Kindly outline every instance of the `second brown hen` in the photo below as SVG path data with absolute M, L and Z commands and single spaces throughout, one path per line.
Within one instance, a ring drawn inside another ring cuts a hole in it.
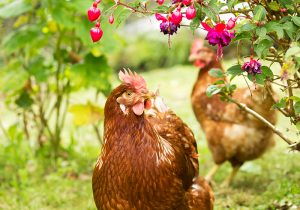
M 198 77 L 194 85 L 192 93 L 192 104 L 195 115 L 205 133 L 209 148 L 211 152 L 216 165 L 211 170 L 206 177 L 209 181 L 213 177 L 220 165 L 227 161 L 230 162 L 233 168 L 231 175 L 223 182 L 223 186 L 229 185 L 235 175 L 244 162 L 255 159 L 261 156 L 270 146 L 274 144 L 272 130 L 251 115 L 243 111 L 235 104 L 222 101 L 219 95 L 208 97 L 206 94 L 207 87 L 218 80 L 207 73 L 213 68 L 223 69 L 221 65 L 217 59 L 215 53 L 209 48 L 203 46 L 203 42 L 197 40 L 194 44 L 191 51 L 190 60 L 195 62 L 196 66 L 200 67 Z M 249 90 L 249 88 L 241 88 L 236 90 L 232 97 L 236 100 L 246 105 L 264 117 L 271 123 L 275 124 L 276 120 L 276 112 L 270 109 L 273 103 L 272 98 L 263 87 L 254 87 Z

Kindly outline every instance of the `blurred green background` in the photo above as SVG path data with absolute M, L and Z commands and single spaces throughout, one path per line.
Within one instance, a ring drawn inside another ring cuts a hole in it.
M 101 26 L 105 34 L 100 42 L 93 44 L 89 36 L 89 31 L 93 24 L 88 22 L 86 12 L 93 1 L 74 0 L 62 1 L 47 0 L 41 1 L 13 0 L 0 0 L 0 38 L 1 42 L 0 61 L 0 209 L 40 210 L 61 209 L 95 209 L 91 187 L 91 176 L 94 165 L 99 154 L 102 137 L 103 108 L 107 94 L 119 83 L 115 73 L 124 66 L 143 73 L 151 90 L 160 87 L 160 92 L 166 102 L 195 132 L 199 147 L 200 159 L 200 174 L 204 175 L 212 165 L 212 159 L 205 142 L 205 138 L 191 110 L 190 95 L 198 70 L 188 62 L 189 49 L 194 38 L 199 36 L 182 27 L 176 36 L 172 36 L 170 50 L 168 44 L 168 37 L 161 34 L 157 23 L 149 17 L 125 20 L 131 12 L 120 9 L 115 10 L 115 25 L 108 25 L 109 14 L 102 14 Z M 216 196 L 216 209 L 296 209 L 300 204 L 300 162 L 299 155 L 289 151 L 284 143 L 276 137 L 277 145 L 260 159 L 248 163 L 243 166 L 232 187 L 227 189 L 219 189 L 218 184 L 230 173 L 230 166 L 226 164 L 217 174 L 214 189 Z M 225 48 L 224 66 L 228 67 L 235 62 L 235 48 Z M 298 138 L 286 119 L 280 118 L 279 127 L 293 137 Z M 103 0 L 102 10 L 112 5 L 111 1 Z M 245 85 L 242 79 L 234 81 L 241 86 Z

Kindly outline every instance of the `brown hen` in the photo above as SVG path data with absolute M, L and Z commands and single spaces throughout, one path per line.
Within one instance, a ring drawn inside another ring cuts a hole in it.
M 164 115 L 157 112 L 158 108 L 154 107 L 147 116 L 144 113 L 144 108 L 148 109 L 152 106 L 150 99 L 151 95 L 146 87 L 144 79 L 138 75 L 126 72 L 120 72 L 119 76 L 122 82 L 122 84 L 115 88 L 109 96 L 105 105 L 104 136 L 105 141 L 104 146 L 93 173 L 93 190 L 94 198 L 97 208 L 103 210 L 117 209 L 132 210 L 186 210 L 190 209 L 201 210 L 212 209 L 212 193 L 209 187 L 205 181 L 197 177 L 198 165 L 196 160 L 197 154 L 194 144 L 193 135 L 186 125 L 174 114 L 172 117 L 180 125 L 174 125 L 158 118 Z M 170 127 L 173 133 L 172 137 L 168 135 L 169 129 L 165 130 L 158 126 L 159 122 Z M 186 148 L 182 142 L 186 142 Z
M 195 115 L 205 133 L 209 148 L 216 164 L 205 178 L 210 181 L 213 177 L 220 165 L 226 161 L 230 162 L 233 168 L 232 173 L 224 181 L 222 185 L 225 186 L 229 185 L 239 169 L 244 162 L 255 159 L 261 156 L 270 146 L 274 144 L 272 130 L 266 126 L 261 122 L 252 116 L 243 111 L 233 103 L 228 103 L 221 100 L 219 95 L 215 95 L 209 98 L 206 94 L 207 87 L 219 79 L 211 77 L 208 72 L 213 68 L 223 69 L 221 65 L 218 61 L 214 52 L 210 49 L 203 46 L 202 40 L 197 40 L 194 44 L 191 51 L 190 60 L 195 62 L 194 64 L 200 68 L 198 77 L 192 91 L 192 104 Z M 249 88 L 241 88 L 236 90 L 232 97 L 257 112 L 269 121 L 274 124 L 276 123 L 276 115 L 275 111 L 270 109 L 273 103 L 272 96 L 262 87 L 252 87 L 250 91 Z

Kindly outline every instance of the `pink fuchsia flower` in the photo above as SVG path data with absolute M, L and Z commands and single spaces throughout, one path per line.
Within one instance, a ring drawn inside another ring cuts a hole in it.
M 245 62 L 242 67 L 242 70 L 246 71 L 247 73 L 252 75 L 261 74 L 262 72 L 261 67 L 261 63 L 260 63 L 256 60 L 251 57 L 249 62 Z
M 232 38 L 234 38 L 234 33 L 230 32 L 226 29 L 226 24 L 222 23 L 219 23 L 214 26 L 214 28 L 212 28 L 207 24 L 204 22 L 201 23 L 201 24 L 208 33 L 205 39 L 208 40 L 209 44 L 215 46 L 213 45 L 217 45 L 218 46 L 217 53 L 217 57 L 220 58 L 223 56 L 223 47 L 229 45 L 229 42 L 230 44 Z

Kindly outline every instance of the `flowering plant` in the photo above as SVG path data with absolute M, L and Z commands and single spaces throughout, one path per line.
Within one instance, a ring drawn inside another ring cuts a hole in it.
M 119 0 L 115 0 L 115 2 L 105 13 L 110 13 L 110 19 L 116 9 L 120 7 L 133 14 L 138 13 L 145 15 L 155 15 L 156 19 L 159 23 L 160 30 L 164 35 L 168 35 L 170 44 L 170 36 L 179 33 L 179 28 L 188 26 L 193 31 L 198 29 L 207 31 L 206 38 L 208 44 L 217 47 L 217 59 L 222 59 L 223 53 L 223 48 L 232 44 L 236 45 L 238 53 L 242 45 L 250 45 L 250 49 L 248 53 L 249 59 L 241 57 L 240 53 L 237 54 L 237 64 L 229 68 L 227 72 L 232 78 L 242 75 L 246 73 L 249 80 L 257 84 L 270 86 L 270 83 L 278 84 L 276 80 L 281 80 L 284 84 L 279 85 L 287 90 L 288 95 L 284 97 L 278 102 L 274 99 L 274 109 L 278 109 L 281 113 L 290 118 L 292 123 L 300 130 L 300 97 L 294 95 L 294 89 L 300 89 L 300 48 L 299 41 L 300 37 L 299 33 L 300 29 L 299 4 L 292 1 L 275 0 L 270 3 L 264 0 L 260 1 L 256 0 L 252 0 L 245 2 L 237 0 L 229 0 L 225 2 L 217 0 L 157 0 L 153 10 L 149 10 L 149 5 L 154 3 L 150 1 L 138 1 L 134 3 L 124 3 Z M 96 9 L 100 1 L 97 0 L 89 10 L 88 15 L 91 21 L 96 21 L 96 27 L 92 29 L 91 34 L 93 41 L 101 40 L 102 32 L 99 26 L 100 16 L 101 12 Z M 214 91 L 215 86 L 207 91 L 213 90 L 213 93 L 226 94 L 230 96 L 234 90 L 234 85 L 227 84 L 232 88 L 225 88 L 219 85 L 220 91 Z M 272 70 L 273 63 L 278 63 L 281 67 L 280 73 L 276 76 Z M 267 61 L 272 62 L 267 66 L 263 66 Z M 223 14 L 227 14 L 230 18 L 223 18 Z

